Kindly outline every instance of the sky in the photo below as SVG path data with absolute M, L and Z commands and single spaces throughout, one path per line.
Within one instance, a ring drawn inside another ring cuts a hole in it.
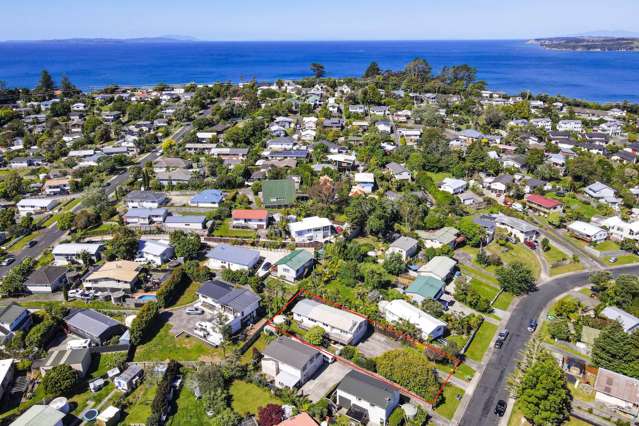
M 0 20 L 0 40 L 33 40 L 75 38 L 117 38 L 150 37 L 169 35 L 189 36 L 204 40 L 416 40 L 439 39 L 518 39 L 579 34 L 597 31 L 627 31 L 639 33 L 639 0 L 328 0 L 317 1 L 299 0 L 82 0 L 24 0 L 3 2 Z

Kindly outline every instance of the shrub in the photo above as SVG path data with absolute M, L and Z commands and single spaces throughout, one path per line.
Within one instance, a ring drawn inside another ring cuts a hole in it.
M 258 412 L 258 422 L 259 426 L 273 426 L 277 425 L 282 422 L 284 415 L 284 411 L 280 405 L 273 404 L 269 404 L 264 407 L 260 408 Z
M 172 384 L 179 372 L 181 367 L 179 363 L 173 360 L 170 360 L 160 382 L 158 384 L 156 391 L 155 396 L 151 405 L 152 409 L 152 414 L 147 420 L 147 425 L 152 426 L 161 425 L 161 416 L 168 411 L 170 404 L 171 388 Z
M 190 283 L 188 277 L 184 272 L 183 267 L 176 267 L 169 278 L 159 289 L 156 294 L 158 304 L 161 308 L 165 308 L 174 304 Z
M 398 384 L 428 400 L 433 400 L 438 392 L 440 386 L 436 372 L 428 360 L 419 352 L 413 349 L 397 349 L 385 353 L 376 359 L 377 372 L 384 377 Z
M 55 334 L 57 330 L 57 324 L 51 319 L 47 318 L 40 323 L 31 328 L 25 339 L 25 345 L 31 349 L 43 349 Z
M 136 317 L 132 322 L 130 329 L 131 343 L 138 345 L 148 338 L 148 333 L 158 318 L 159 314 L 159 306 L 157 302 L 148 302 L 141 308 Z
M 325 330 L 320 326 L 315 326 L 306 331 L 304 336 L 304 340 L 313 345 L 319 346 L 324 343 L 325 334 Z
M 396 407 L 393 411 L 391 415 L 388 420 L 388 426 L 401 426 L 404 422 L 404 413 L 401 407 Z
M 75 370 L 67 364 L 62 364 L 52 368 L 47 372 L 42 381 L 42 385 L 47 395 L 60 395 L 68 393 L 77 383 L 80 377 L 79 372 Z

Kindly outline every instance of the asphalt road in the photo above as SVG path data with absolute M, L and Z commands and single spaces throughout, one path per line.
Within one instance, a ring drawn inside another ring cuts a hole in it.
M 586 284 L 587 279 L 591 272 L 583 272 L 547 281 L 537 291 L 527 296 L 515 307 L 505 328 L 510 331 L 510 335 L 501 350 L 495 350 L 489 360 L 471 400 L 459 424 L 465 426 L 498 425 L 500 418 L 494 414 L 494 409 L 498 400 L 508 400 L 508 393 L 505 387 L 507 379 L 515 367 L 517 358 L 532 335 L 526 330 L 530 319 L 539 317 L 544 308 L 555 298 L 572 289 Z M 615 275 L 624 274 L 639 274 L 639 264 L 607 269 Z
M 40 231 L 40 235 L 35 239 L 39 242 L 33 247 L 26 247 L 19 252 L 14 254 L 16 259 L 11 265 L 4 267 L 0 267 L 0 278 L 4 276 L 11 268 L 18 264 L 27 257 L 36 258 L 42 254 L 60 238 L 64 235 L 66 231 L 59 230 L 56 223 L 50 227 Z M 128 170 L 115 177 L 103 188 L 107 195 L 111 195 L 115 191 L 117 187 L 121 185 L 129 179 L 129 171 Z M 138 164 L 142 166 L 148 162 L 156 159 L 162 154 L 159 147 L 143 158 Z M 189 124 L 183 127 L 173 134 L 172 138 L 179 142 L 193 127 Z M 75 207 L 80 208 L 80 204 Z

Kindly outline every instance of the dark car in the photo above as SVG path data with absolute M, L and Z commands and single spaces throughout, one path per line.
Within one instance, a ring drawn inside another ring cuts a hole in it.
M 501 331 L 498 336 L 500 340 L 506 340 L 506 339 L 509 335 L 509 330 L 507 329 L 505 329 Z
M 499 400 L 496 405 L 495 408 L 494 413 L 500 417 L 503 417 L 506 411 L 507 405 L 506 401 L 502 400 Z
M 36 245 L 39 242 L 36 240 L 32 240 L 28 242 L 27 245 L 30 248 Z
M 497 349 L 501 349 L 502 345 L 503 347 L 504 340 L 502 339 L 497 339 L 495 342 L 494 347 Z
M 533 333 L 536 329 L 538 325 L 538 324 L 537 320 L 533 319 L 531 319 L 528 326 L 528 331 L 531 333 Z
M 7 256 L 0 262 L 0 266 L 8 266 L 12 264 L 15 260 L 15 257 L 11 256 Z

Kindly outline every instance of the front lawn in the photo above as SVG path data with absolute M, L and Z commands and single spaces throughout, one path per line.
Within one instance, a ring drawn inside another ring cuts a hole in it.
M 231 227 L 231 223 L 230 219 L 226 219 L 220 225 L 212 234 L 217 237 L 240 238 L 255 238 L 257 234 L 254 230 L 248 229 L 235 229 Z
M 582 271 L 585 267 L 579 262 L 575 262 L 550 268 L 550 276 L 554 276 L 572 272 Z
M 471 279 L 470 286 L 476 290 L 480 295 L 489 300 L 492 301 L 500 290 L 496 287 L 492 286 L 476 279 Z
M 230 388 L 230 393 L 232 400 L 232 407 L 234 411 L 243 416 L 247 414 L 256 415 L 260 407 L 263 407 L 270 403 L 278 404 L 282 404 L 282 402 L 271 394 L 268 390 L 260 387 L 254 384 L 238 380 L 233 382 Z
M 620 246 L 615 242 L 610 240 L 606 240 L 593 246 L 596 250 L 601 251 L 615 251 L 620 250 Z
M 613 263 L 610 262 L 611 257 L 606 257 L 605 259 L 605 263 L 611 266 L 615 266 L 624 265 L 635 263 L 639 263 L 639 256 L 632 254 L 628 254 L 628 255 L 617 256 L 617 261 Z
M 543 254 L 549 264 L 552 265 L 556 263 L 561 262 L 567 259 L 568 257 L 565 253 L 558 249 L 554 246 L 550 246 L 550 249 L 547 251 L 543 251 Z
M 513 300 L 515 296 L 513 294 L 503 291 L 492 306 L 496 309 L 504 310 L 508 310 L 509 307 Z
M 480 363 L 488 348 L 494 335 L 497 331 L 497 326 L 485 320 L 482 324 L 465 354 L 469 358 Z
M 435 408 L 435 412 L 448 419 L 452 419 L 465 392 L 460 388 L 449 383 L 445 385 L 442 395 L 444 399 L 444 402 L 440 404 Z
M 490 254 L 497 254 L 502 260 L 504 264 L 508 264 L 516 262 L 520 262 L 525 264 L 532 270 L 535 277 L 539 277 L 541 271 L 541 267 L 534 252 L 526 246 L 520 243 L 515 244 L 511 244 L 507 247 L 502 247 L 495 243 L 486 246 L 486 251 Z M 491 266 L 486 269 L 494 273 L 497 268 Z

